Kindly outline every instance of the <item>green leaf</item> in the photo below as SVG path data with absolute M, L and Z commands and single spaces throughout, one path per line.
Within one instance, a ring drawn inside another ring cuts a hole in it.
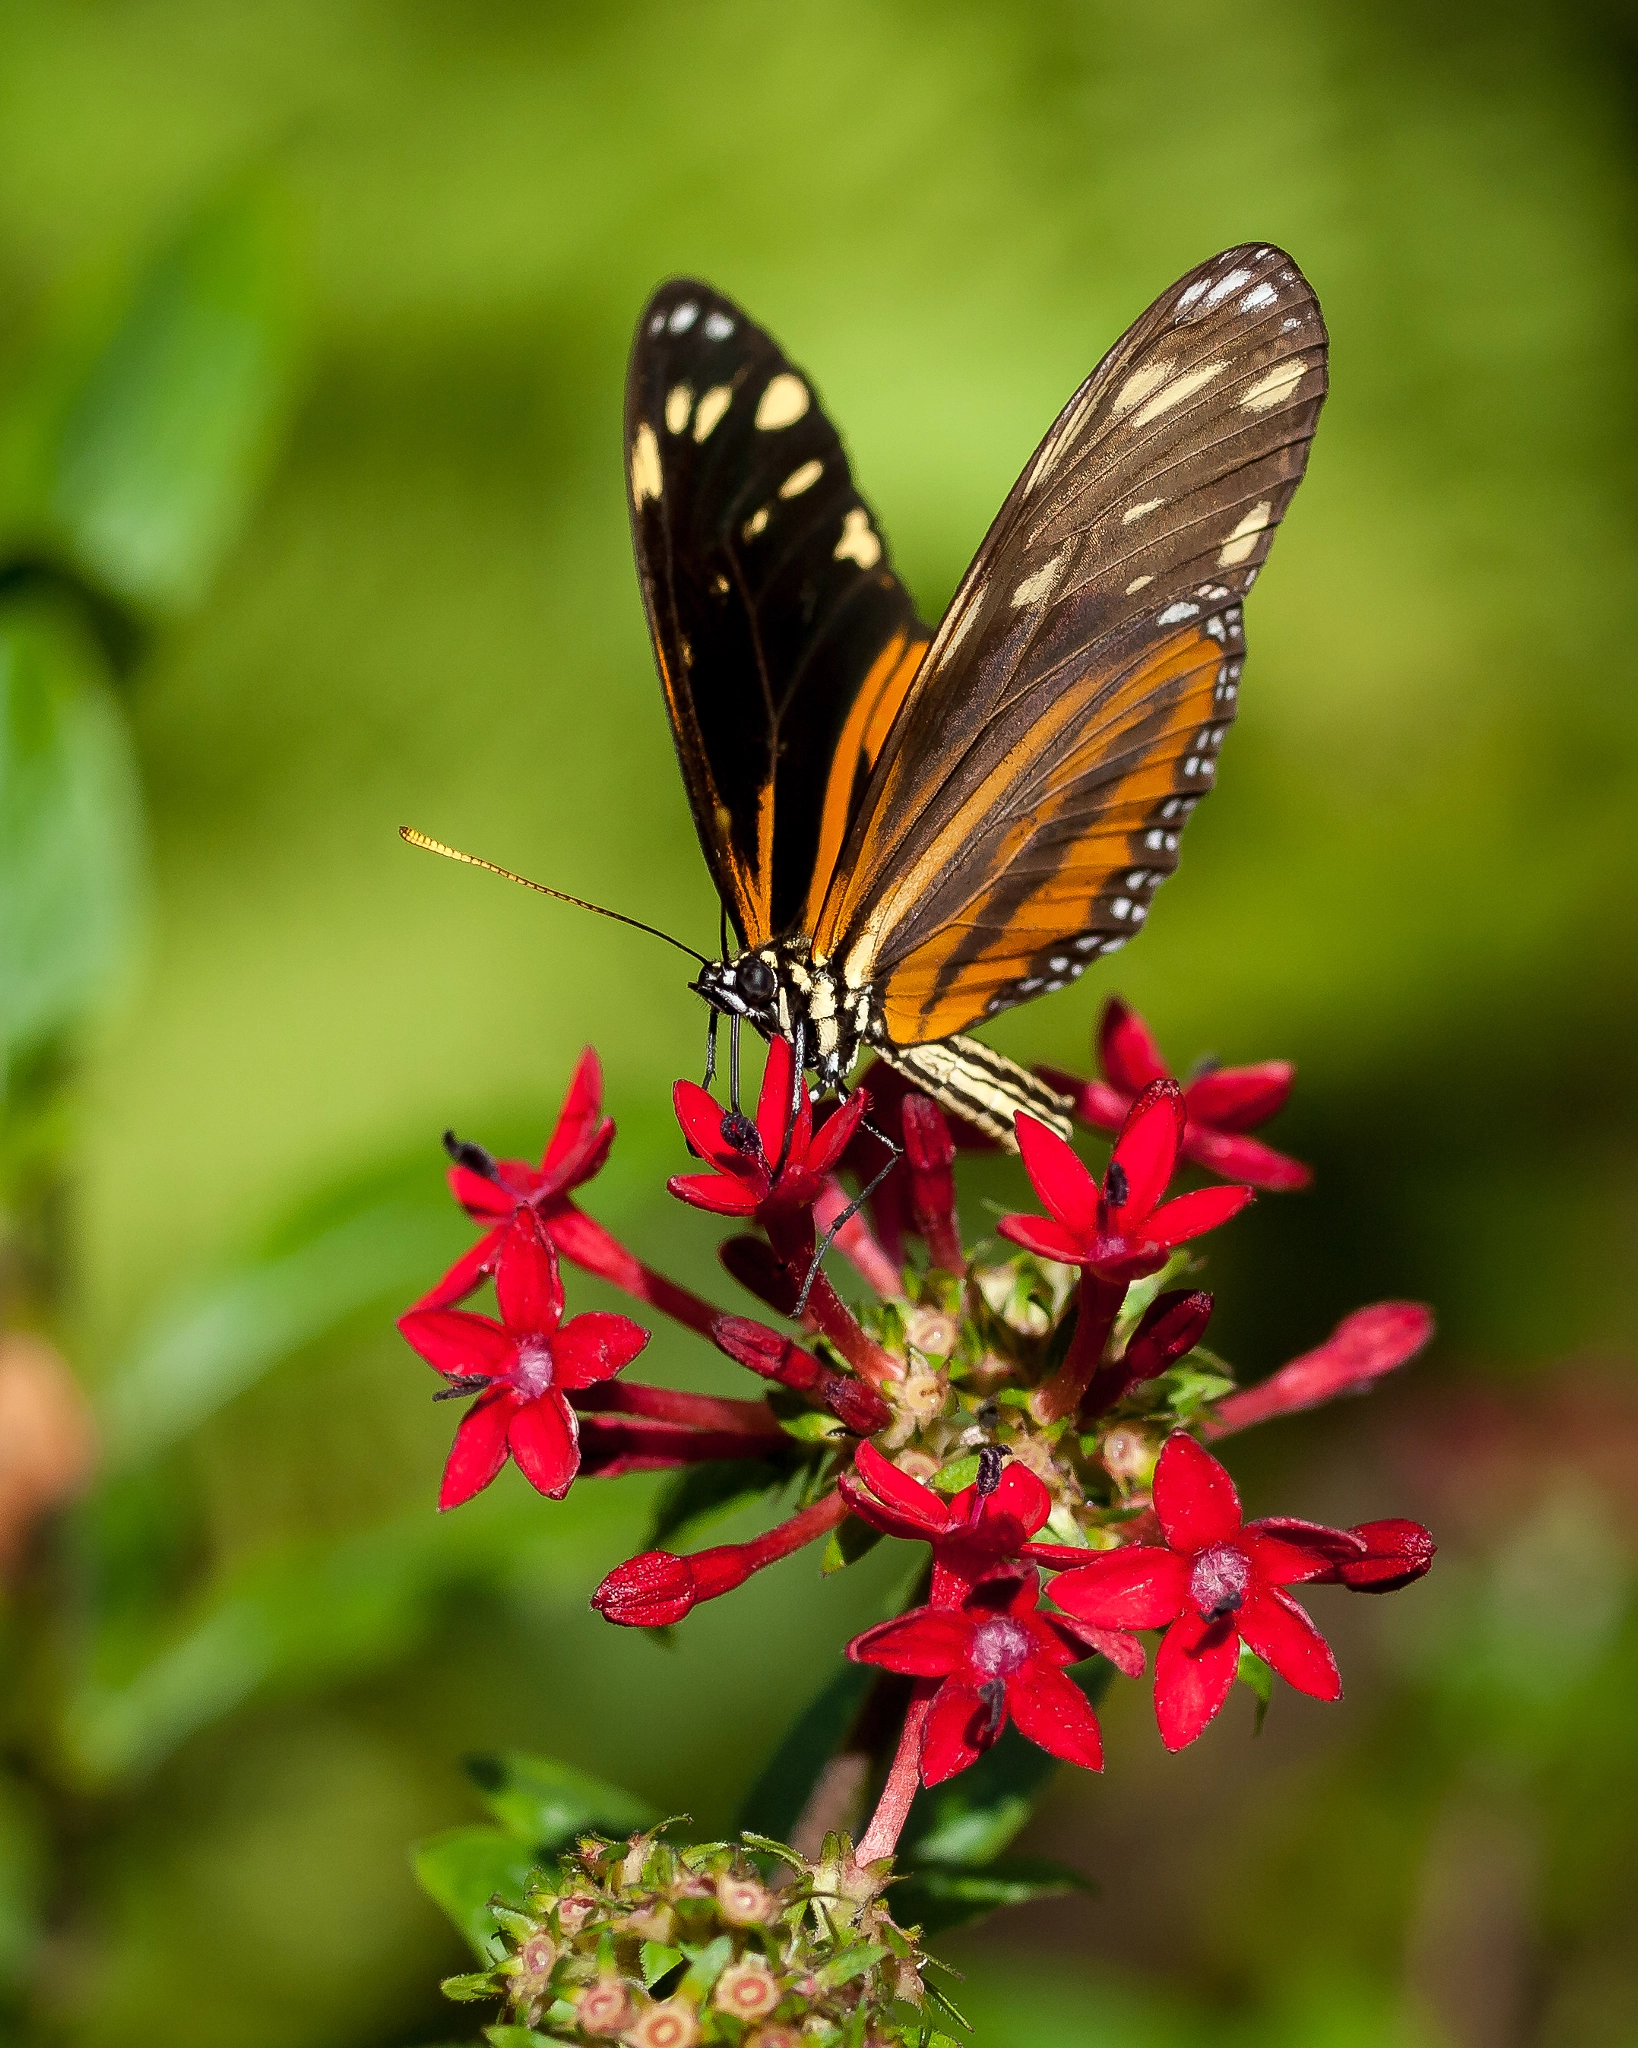
M 1272 1695 L 1274 1673 L 1270 1666 L 1242 1642 L 1239 1649 L 1236 1678 L 1251 1690 L 1257 1701 L 1255 1715 L 1254 1734 L 1260 1735 Z
M 526 1882 L 537 1861 L 515 1837 L 496 1827 L 466 1826 L 442 1832 L 419 1844 L 412 1854 L 412 1869 L 423 1890 L 447 1913 L 481 1960 L 489 1960 L 488 1942 L 498 1929 L 489 1901 L 497 1895 L 513 1908 L 523 1906 Z M 449 1993 L 452 1997 L 492 1995 L 478 1992 Z
M 444 1996 L 457 2002 L 477 2002 L 491 2000 L 500 1995 L 493 1973 L 483 1972 L 451 1976 L 442 1980 L 440 1988 Z
M 847 1662 L 839 1668 L 793 1724 L 745 1797 L 737 1824 L 741 1831 L 779 1839 L 790 1835 L 818 1779 L 845 1736 L 875 1675 L 871 1668 Z
M 975 1483 L 979 1468 L 979 1455 L 975 1452 L 954 1461 L 935 1474 L 929 1483 L 938 1491 L 952 1496 Z
M 888 1950 L 879 1943 L 860 1943 L 843 1950 L 822 1968 L 818 1974 L 822 1983 L 829 1989 L 836 1989 L 864 1974 L 888 1954 Z
M 837 1417 L 826 1412 L 809 1409 L 797 1414 L 780 1418 L 780 1428 L 789 1436 L 801 1443 L 824 1442 L 847 1435 L 846 1425 Z
M 79 1024 L 104 997 L 128 957 L 134 930 L 142 856 L 137 778 L 123 715 L 112 697 L 103 656 L 64 606 L 55 601 L 16 598 L 0 606 L 0 1088 L 5 1066 L 20 1050 Z
M 294 395 L 298 355 L 297 266 L 284 207 L 268 185 L 250 181 L 200 212 L 145 268 L 110 336 L 64 402 L 40 459 L 39 495 L 45 520 L 69 559 L 94 584 L 147 611 L 172 614 L 196 605 L 245 522 L 266 476 Z
M 873 1550 L 882 1540 L 883 1532 L 872 1527 L 856 1517 L 850 1516 L 832 1532 L 822 1555 L 821 1573 L 827 1576 L 856 1562 Z
M 644 1549 L 669 1549 L 692 1540 L 706 1527 L 781 1486 L 788 1476 L 789 1466 L 770 1459 L 714 1461 L 682 1468 L 668 1478 L 659 1491 Z
M 941 1933 L 975 1922 L 998 1908 L 1076 1892 L 1092 1892 L 1097 1888 L 1079 1872 L 1043 1858 L 1001 1858 L 979 1869 L 956 1865 L 925 1864 L 911 1868 L 892 1894 L 894 1916 L 906 1925 L 919 1925 L 927 1935 Z
M 683 1951 L 679 1948 L 646 1940 L 641 1943 L 640 1962 L 645 1990 L 650 1990 L 683 1960 Z
M 510 1753 L 465 1758 L 465 1768 L 490 1813 L 515 1837 L 546 1853 L 588 1828 L 619 1837 L 654 1824 L 658 1817 L 645 1801 L 558 1761 Z
M 542 2034 L 525 2026 L 506 2024 L 494 2024 L 483 2029 L 484 2040 L 493 2048 L 552 2048 L 553 2037 Z
M 915 1865 L 980 1866 L 992 1863 L 1022 1829 L 1058 1766 L 1058 1760 L 1029 1743 L 1010 1724 L 998 1742 L 971 1768 L 945 1784 L 917 1795 L 903 1839 L 900 1858 Z M 1113 1670 L 1101 1657 L 1075 1668 L 1069 1674 L 1094 1706 L 1102 1696 Z
M 703 2003 L 719 1977 L 732 1959 L 735 1945 L 733 1937 L 725 1934 L 716 1938 L 702 1948 L 689 1951 L 691 1957 L 690 1966 L 679 1989 L 697 2004 Z

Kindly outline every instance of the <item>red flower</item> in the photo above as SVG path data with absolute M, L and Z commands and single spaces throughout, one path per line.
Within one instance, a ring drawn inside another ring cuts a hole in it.
M 1033 1118 L 1021 1113 L 1016 1121 L 1020 1148 L 1032 1185 L 1051 1213 L 1049 1218 L 1011 1214 L 998 1224 L 1002 1234 L 1038 1256 L 1090 1269 L 1106 1280 L 1127 1282 L 1158 1271 L 1175 1246 L 1227 1221 L 1254 1198 L 1250 1187 L 1208 1188 L 1161 1202 L 1174 1170 L 1186 1127 L 1182 1094 L 1175 1080 L 1161 1079 L 1145 1088 L 1127 1113 L 1101 1184 L 1091 1175 L 1070 1146 Z
M 1242 1641 L 1299 1691 L 1329 1701 L 1343 1689 L 1330 1649 L 1285 1586 L 1326 1577 L 1367 1555 L 1368 1544 L 1359 1534 L 1288 1520 L 1243 1524 L 1240 1503 L 1231 1479 L 1220 1463 L 1185 1434 L 1169 1437 L 1154 1473 L 1153 1503 L 1167 1546 L 1134 1545 L 1103 1554 L 1055 1581 L 1051 1597 L 1082 1621 L 1117 1630 L 1169 1626 L 1156 1660 L 1155 1706 L 1163 1740 L 1174 1751 L 1193 1741 L 1219 1712 L 1234 1681 Z
M 960 1606 L 924 1606 L 866 1631 L 847 1645 L 849 1658 L 917 1679 L 939 1681 L 927 1717 L 920 1762 L 921 1782 L 932 1787 L 971 1765 L 1001 1734 L 1010 1716 L 1029 1740 L 1056 1756 L 1095 1771 L 1102 1766 L 1101 1738 L 1095 1714 L 1064 1669 L 1089 1653 L 1078 1632 L 1061 1618 L 1039 1613 L 1034 1572 L 1026 1576 L 996 1575 L 975 1585 Z
M 1187 1084 L 1182 1094 L 1188 1122 L 1183 1144 L 1184 1157 L 1213 1172 L 1271 1192 L 1307 1187 L 1313 1177 L 1305 1164 L 1243 1134 L 1276 1115 L 1288 1098 L 1296 1069 L 1287 1061 L 1270 1061 L 1244 1067 L 1209 1069 Z M 1096 1128 L 1117 1132 L 1137 1096 L 1155 1081 L 1172 1077 L 1145 1022 L 1118 997 L 1111 996 L 1105 1005 L 1097 1035 L 1098 1059 L 1106 1080 L 1079 1081 L 1057 1073 L 1048 1074 L 1051 1082 L 1075 1098 L 1077 1115 Z
M 770 1046 L 754 1122 L 737 1111 L 724 1112 L 712 1096 L 699 1085 L 681 1079 L 674 1085 L 675 1112 L 692 1149 L 712 1167 L 711 1173 L 672 1177 L 669 1192 L 694 1206 L 724 1215 L 783 1214 L 810 1209 L 823 1191 L 868 1106 L 868 1092 L 858 1088 L 815 1135 L 812 1105 L 805 1085 L 797 1086 L 798 1107 L 793 1123 L 791 1113 L 793 1053 L 788 1041 L 776 1037 Z
M 453 1309 L 414 1309 L 399 1319 L 399 1328 L 412 1346 L 461 1393 L 483 1389 L 459 1425 L 443 1478 L 438 1507 L 449 1510 L 488 1486 L 511 1454 L 532 1485 L 551 1498 L 564 1497 L 579 1469 L 578 1422 L 565 1394 L 612 1378 L 640 1354 L 650 1334 L 622 1315 L 592 1311 L 561 1323 L 564 1299 L 556 1254 L 538 1217 L 524 1210 L 504 1232 L 495 1281 L 501 1320 Z

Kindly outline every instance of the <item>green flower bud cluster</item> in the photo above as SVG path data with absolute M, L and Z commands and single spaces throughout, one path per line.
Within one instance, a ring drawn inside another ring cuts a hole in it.
M 499 2048 L 522 2048 L 530 2041 L 593 2044 L 617 2041 L 635 2048 L 956 2048 L 942 2024 L 960 2016 L 922 1977 L 928 1962 L 913 1931 L 899 1928 L 882 1901 L 892 1862 L 859 1865 L 846 1837 L 828 1836 L 816 1861 L 760 1836 L 689 1846 L 674 1845 L 657 1828 L 619 1842 L 588 1834 L 549 1871 L 533 1873 L 521 1911 L 493 1900 L 495 1961 L 487 1971 L 445 1980 L 444 1993 L 459 2001 L 503 2000 L 506 2017 L 485 2036 Z M 774 1859 L 779 1883 L 770 1883 L 754 1858 Z

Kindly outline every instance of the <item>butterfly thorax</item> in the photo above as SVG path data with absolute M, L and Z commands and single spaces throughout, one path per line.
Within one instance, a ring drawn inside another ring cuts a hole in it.
M 785 938 L 742 953 L 732 960 L 708 962 L 691 985 L 716 1011 L 743 1018 L 766 1037 L 784 1037 L 798 1050 L 803 1066 L 814 1071 L 823 1087 L 834 1087 L 846 1079 L 866 1042 L 880 1042 L 880 1018 L 871 1005 L 869 987 L 851 988 L 829 964 L 814 962 L 806 935 Z

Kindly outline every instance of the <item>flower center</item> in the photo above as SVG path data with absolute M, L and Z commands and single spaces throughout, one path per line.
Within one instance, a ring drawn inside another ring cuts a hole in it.
M 1197 1554 L 1190 1572 L 1189 1596 L 1204 1620 L 1212 1621 L 1221 1619 L 1240 1610 L 1251 1583 L 1252 1573 L 1250 1561 L 1243 1551 L 1231 1543 L 1220 1543 Z
M 516 1363 L 511 1378 L 518 1391 L 531 1398 L 539 1396 L 552 1386 L 554 1374 L 554 1365 L 549 1342 L 543 1337 L 526 1338 L 519 1346 Z
M 1007 1678 L 1030 1659 L 1034 1645 L 1030 1632 L 1016 1621 L 1004 1616 L 982 1623 L 975 1632 L 969 1651 L 969 1662 L 982 1679 Z

